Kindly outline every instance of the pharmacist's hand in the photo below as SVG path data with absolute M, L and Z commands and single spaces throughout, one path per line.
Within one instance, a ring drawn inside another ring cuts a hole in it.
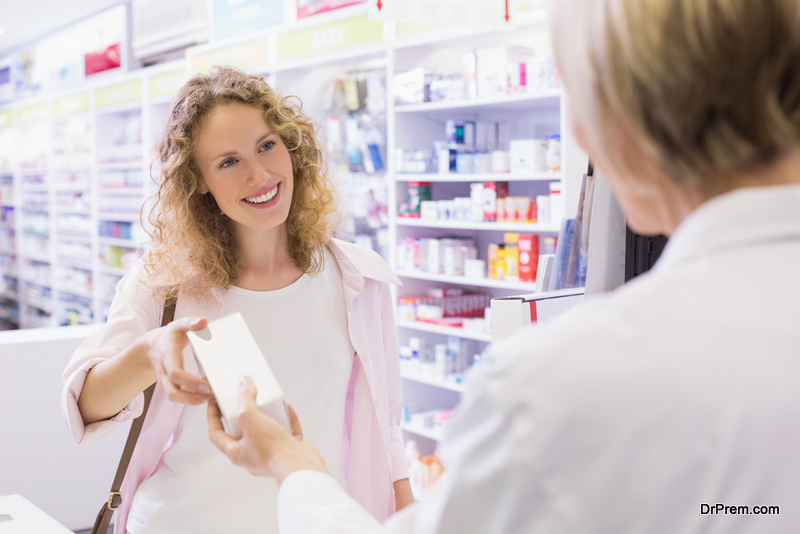
M 290 473 L 300 470 L 316 470 L 327 473 L 323 458 L 313 446 L 302 442 L 302 430 L 297 416 L 292 407 L 287 405 L 292 429 L 291 435 L 283 426 L 264 414 L 256 406 L 256 387 L 249 378 L 244 378 L 240 395 L 238 421 L 243 435 L 238 441 L 225 433 L 219 409 L 214 399 L 208 402 L 208 413 L 209 437 L 212 443 L 235 464 L 244 467 L 254 475 L 275 478 L 279 485 Z
M 208 381 L 184 370 L 183 351 L 189 342 L 187 332 L 204 329 L 207 324 L 206 318 L 190 317 L 176 320 L 165 326 L 154 330 L 143 336 L 144 350 L 156 374 L 156 378 L 161 387 L 166 391 L 169 399 L 174 402 L 192 405 L 199 405 L 208 401 L 211 396 L 211 390 Z

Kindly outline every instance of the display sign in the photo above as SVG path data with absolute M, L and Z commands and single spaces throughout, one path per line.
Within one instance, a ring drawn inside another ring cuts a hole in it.
M 47 105 L 43 103 L 19 109 L 19 122 L 30 122 L 40 120 L 46 118 L 47 114 Z
M 515 20 L 516 3 L 512 0 L 368 0 L 368 14 L 371 19 L 434 25 L 470 27 L 476 27 L 484 29 L 512 28 Z
M 54 115 L 63 115 L 83 111 L 88 109 L 88 93 L 83 93 L 59 99 L 54 102 Z
M 266 65 L 268 61 L 268 42 L 266 38 L 246 43 L 191 56 L 191 75 L 209 72 L 213 66 L 233 66 L 245 70 L 262 67 L 266 70 Z
M 11 111 L 0 111 L 0 127 L 3 127 L 10 126 L 12 122 L 12 116 Z
M 141 96 L 141 83 L 138 81 L 131 82 L 97 90 L 96 95 L 96 107 L 104 107 L 132 102 L 139 100 Z
M 279 35 L 278 52 L 279 60 L 285 60 L 348 47 L 368 43 L 383 41 L 383 24 L 363 16 L 311 29 Z
M 166 96 L 175 94 L 187 80 L 187 76 L 185 70 L 181 69 L 176 71 L 154 76 L 149 80 L 149 93 L 150 97 Z
M 284 0 L 213 0 L 213 40 L 219 40 L 236 37 L 255 32 L 283 23 L 284 19 Z

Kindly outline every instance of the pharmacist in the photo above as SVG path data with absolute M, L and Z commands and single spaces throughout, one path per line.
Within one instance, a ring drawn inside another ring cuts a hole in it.
M 522 332 L 494 348 L 492 357 L 472 378 L 439 452 L 446 472 L 423 502 L 403 509 L 382 526 L 356 504 L 328 473 L 315 450 L 291 435 L 254 409 L 252 385 L 245 388 L 240 423 L 246 435 L 238 442 L 224 434 L 213 404 L 209 406 L 209 437 L 227 455 L 256 474 L 275 477 L 281 485 L 278 508 L 281 531 L 286 534 L 391 532 L 440 533 L 796 533 L 800 531 L 800 288 L 797 278 L 800 250 L 800 2 L 792 0 L 558 0 L 551 17 L 556 59 L 572 104 L 574 133 L 613 188 L 633 229 L 643 234 L 666 233 L 672 238 L 655 269 L 616 292 L 589 301 L 549 324 Z

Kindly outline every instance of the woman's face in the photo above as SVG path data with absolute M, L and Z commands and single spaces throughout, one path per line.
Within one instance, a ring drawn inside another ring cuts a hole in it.
M 289 214 L 293 191 L 293 176 L 291 159 L 288 150 L 280 138 L 266 123 L 261 109 L 239 103 L 229 103 L 216 106 L 202 121 L 196 141 L 195 158 L 202 175 L 199 193 L 204 194 L 210 192 L 221 209 L 233 222 L 235 234 L 247 229 L 258 231 L 271 231 L 282 228 Z

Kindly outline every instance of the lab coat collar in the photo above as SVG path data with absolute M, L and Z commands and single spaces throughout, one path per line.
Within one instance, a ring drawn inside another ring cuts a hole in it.
M 706 202 L 689 215 L 679 226 L 669 241 L 661 257 L 656 264 L 655 269 L 672 269 L 705 255 L 722 253 L 739 248 L 784 241 L 800 240 L 800 185 L 742 188 L 716 197 Z

